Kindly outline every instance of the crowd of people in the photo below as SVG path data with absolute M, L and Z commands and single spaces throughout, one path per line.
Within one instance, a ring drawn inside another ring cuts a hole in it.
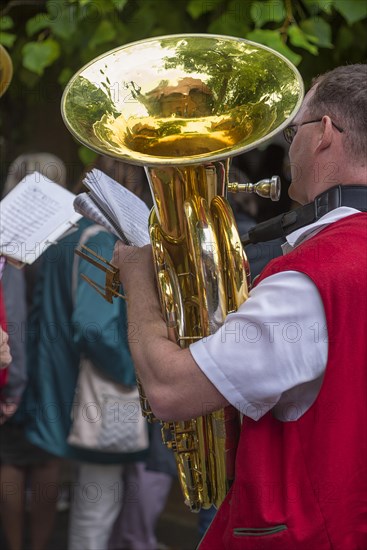
M 8 262 L 5 266 L 2 282 L 7 313 L 7 333 L 2 316 L 1 361 L 4 368 L 11 362 L 8 379 L 2 388 L 1 445 L 1 484 L 8 489 L 1 503 L 1 525 L 10 550 L 22 550 L 24 543 L 25 507 L 29 506 L 31 547 L 35 550 L 46 549 L 53 531 L 62 478 L 66 471 L 70 504 L 68 549 L 118 549 L 155 550 L 157 546 L 155 531 L 157 521 L 165 505 L 173 477 L 172 471 L 155 467 L 148 447 L 138 452 L 107 451 L 96 448 L 81 448 L 68 443 L 68 436 L 72 425 L 71 410 L 78 378 L 80 357 L 87 356 L 108 379 L 130 388 L 136 384 L 133 363 L 129 352 L 125 305 L 122 299 L 109 305 L 80 275 L 92 278 L 102 285 L 104 275 L 83 259 L 76 265 L 74 250 L 84 236 L 83 243 L 106 258 L 112 257 L 116 237 L 86 219 L 82 219 L 75 230 L 47 249 L 34 264 L 21 270 L 14 267 Z M 18 158 L 10 167 L 4 192 L 9 192 L 25 175 L 37 170 L 64 186 L 66 182 L 66 170 L 60 159 L 48 154 L 27 154 Z M 106 158 L 100 158 L 100 167 L 140 196 L 146 197 L 144 169 L 109 162 Z M 154 467 L 145 467 L 149 458 Z
M 1 500 L 1 522 L 9 550 L 23 550 L 25 506 L 30 508 L 31 550 L 46 550 L 53 530 L 61 480 L 67 463 L 71 493 L 68 550 L 157 550 L 155 529 L 175 476 L 172 454 L 162 446 L 157 452 L 157 426 L 150 427 L 150 445 L 136 453 L 77 448 L 68 439 L 72 423 L 71 410 L 77 385 L 81 358 L 88 357 L 104 377 L 132 389 L 138 374 L 156 417 L 166 421 L 185 420 L 204 414 L 232 404 L 243 416 L 234 483 L 218 511 L 213 509 L 201 515 L 201 550 L 239 549 L 304 550 L 365 550 L 367 546 L 367 406 L 365 392 L 367 385 L 367 245 L 367 118 L 366 65 L 348 65 L 316 78 L 293 122 L 283 132 L 289 148 L 291 172 L 290 198 L 301 206 L 296 211 L 296 221 L 270 249 L 258 249 L 261 263 L 252 262 L 253 285 L 248 299 L 235 312 L 228 315 L 219 331 L 182 349 L 168 337 L 157 293 L 150 245 L 134 250 L 134 262 L 129 261 L 132 249 L 101 228 L 82 218 L 77 228 L 47 250 L 30 269 L 18 270 L 6 262 L 0 291 L 0 434 L 1 486 L 11 488 Z M 103 274 L 81 259 L 76 265 L 74 251 L 81 241 L 119 267 L 121 283 L 129 301 L 117 300 L 109 305 L 80 275 L 104 284 Z M 35 167 L 62 185 L 66 185 L 66 170 L 59 158 L 43 155 L 23 155 L 11 167 L 5 188 L 7 192 Z M 149 203 L 144 170 L 100 157 L 99 167 Z M 257 213 L 250 204 L 245 212 L 240 204 L 233 204 L 241 234 L 254 225 Z M 139 340 L 128 339 L 128 322 L 139 329 Z M 257 330 L 258 338 L 245 338 L 248 325 Z

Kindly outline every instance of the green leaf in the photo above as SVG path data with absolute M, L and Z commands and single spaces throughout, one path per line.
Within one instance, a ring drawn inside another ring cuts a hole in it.
M 11 17 L 9 16 L 2 16 L 4 17 L 0 17 L 0 30 L 8 30 L 14 27 L 14 23 Z
M 332 30 L 330 24 L 323 19 L 319 17 L 313 17 L 300 22 L 300 26 L 304 32 L 304 33 L 308 35 L 308 40 L 316 44 L 321 47 L 329 48 L 333 48 L 332 37 Z
M 246 38 L 255 42 L 263 44 L 277 51 L 282 54 L 290 60 L 293 64 L 297 65 L 302 61 L 302 57 L 294 52 L 283 42 L 280 34 L 278 31 L 266 30 L 254 30 L 247 34 Z
M 350 49 L 354 44 L 354 34 L 350 27 L 343 25 L 340 29 L 337 36 L 336 42 L 338 51 L 342 51 Z
M 316 0 L 303 0 L 303 5 L 304 3 L 307 8 L 308 12 L 312 15 L 317 15 L 321 11 L 330 15 L 332 12 L 332 7 L 334 0 L 322 0 L 324 1 Z
M 311 43 L 310 43 L 308 35 L 303 32 L 301 28 L 297 25 L 293 24 L 288 29 L 288 34 L 290 41 L 290 43 L 294 46 L 302 48 L 308 51 L 313 55 L 317 55 L 318 51 L 317 47 Z
M 367 37 L 364 22 L 357 22 L 351 27 L 345 23 L 339 30 L 335 40 L 335 48 L 334 57 L 336 62 L 340 64 L 351 63 L 363 63 L 364 61 L 363 57 L 361 57 L 361 52 L 365 52 L 367 49 Z
M 112 0 L 112 3 L 116 9 L 120 11 L 124 8 L 128 1 L 129 0 Z
M 215 10 L 217 6 L 221 4 L 223 0 L 189 0 L 187 7 L 187 11 L 193 19 L 197 19 L 204 14 Z
M 68 82 L 73 75 L 74 73 L 74 71 L 68 67 L 64 67 L 61 72 L 58 78 L 58 81 L 60 85 L 64 87 Z
M 344 17 L 349 24 L 352 24 L 363 19 L 367 17 L 367 2 L 364 0 L 334 0 L 334 6 L 337 11 Z
M 46 3 L 48 13 L 50 18 L 54 20 L 55 19 L 60 16 L 60 13 L 64 10 L 63 3 L 57 2 L 54 1 L 56 0 L 48 0 Z
M 84 9 L 84 15 L 93 19 L 95 22 L 101 19 L 108 14 L 113 14 L 117 8 L 112 0 L 89 0 L 88 2 L 84 2 L 84 4 L 87 9 Z M 77 0 L 77 4 L 79 4 L 80 0 Z M 98 17 L 98 19 L 95 18 Z
M 68 6 L 63 3 L 59 3 L 59 10 L 55 11 L 57 7 L 52 7 L 52 13 L 50 17 L 50 27 L 52 31 L 55 36 L 66 40 L 70 39 L 77 30 L 78 21 L 78 17 L 75 5 Z M 51 5 L 51 2 L 47 3 Z
M 48 39 L 42 42 L 30 42 L 24 45 L 22 50 L 23 60 L 23 66 L 29 70 L 41 76 L 43 73 L 45 68 L 51 65 L 60 55 L 60 46 L 54 39 Z
M 11 48 L 13 45 L 17 37 L 17 35 L 15 34 L 5 32 L 1 32 L 0 35 L 0 43 L 5 46 Z
M 78 148 L 78 156 L 84 166 L 87 166 L 93 163 L 97 159 L 98 155 L 98 154 L 93 151 L 85 146 L 82 146 Z
M 282 1 L 267 0 L 265 1 L 256 1 L 251 5 L 251 9 L 250 11 L 252 19 L 255 24 L 256 28 L 262 27 L 265 23 L 270 22 L 280 22 L 284 20 L 286 16 L 286 11 L 284 5 Z
M 240 37 L 244 37 L 250 28 L 250 21 L 247 22 L 245 18 L 240 16 L 240 14 L 236 12 L 234 3 L 232 3 L 228 6 L 228 10 L 219 17 L 212 22 L 209 26 L 207 32 L 215 34 L 219 34 Z
M 26 30 L 27 36 L 32 36 L 42 30 L 49 27 L 50 25 L 50 21 L 49 17 L 47 13 L 40 13 L 35 16 L 29 19 L 26 23 Z
M 253 22 L 251 18 L 250 12 L 246 4 L 241 2 L 238 0 L 231 0 L 228 4 L 225 11 L 220 13 L 209 25 L 207 31 L 209 33 L 226 35 L 235 36 L 243 38 L 253 27 Z
M 91 39 L 89 43 L 90 48 L 94 49 L 99 45 L 108 42 L 112 41 L 116 36 L 116 29 L 110 21 L 106 20 L 102 20 L 98 26 Z

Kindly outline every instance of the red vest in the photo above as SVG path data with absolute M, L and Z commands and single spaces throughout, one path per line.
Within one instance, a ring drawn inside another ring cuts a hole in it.
M 335 222 L 285 256 L 274 260 L 265 269 L 259 280 L 281 271 L 292 270 L 303 272 L 311 278 L 319 290 L 325 309 L 328 332 L 328 360 L 323 384 L 315 403 L 298 421 L 282 422 L 275 419 L 270 412 L 257 422 L 245 416 L 236 461 L 236 475 L 234 484 L 218 512 L 200 546 L 200 550 L 367 550 L 367 214 L 362 213 Z M 319 336 L 323 335 L 323 327 L 319 327 Z M 316 338 L 318 327 L 312 327 Z

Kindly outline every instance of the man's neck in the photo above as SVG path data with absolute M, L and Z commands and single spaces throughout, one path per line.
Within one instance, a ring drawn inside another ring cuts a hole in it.
M 310 203 L 257 225 L 245 235 L 241 236 L 241 240 L 243 244 L 263 242 L 281 237 L 285 237 L 294 231 L 305 226 L 313 223 L 329 212 L 341 206 L 347 206 L 360 211 L 367 211 L 367 185 L 358 185 L 352 183 L 342 186 L 340 185 L 333 187 L 318 195 L 314 201 Z

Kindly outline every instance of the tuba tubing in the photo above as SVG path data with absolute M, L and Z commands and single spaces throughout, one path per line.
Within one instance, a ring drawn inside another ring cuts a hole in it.
M 150 229 L 159 291 L 170 338 L 184 348 L 197 339 L 211 334 L 219 328 L 227 314 L 237 308 L 247 296 L 249 270 L 230 207 L 223 196 L 198 195 L 197 190 L 200 176 L 203 189 L 210 188 L 208 181 L 203 181 L 206 172 L 201 165 L 184 168 L 162 167 L 146 170 L 158 204 L 161 200 L 157 195 L 163 188 L 163 180 L 170 188 L 170 193 L 175 204 L 176 192 L 180 195 L 182 212 L 176 212 L 177 218 L 182 218 L 182 228 L 175 231 L 173 236 L 165 231 L 172 226 L 169 222 L 164 224 L 165 229 L 159 224 L 155 209 L 151 216 Z M 220 505 L 229 488 L 234 471 L 234 461 L 239 433 L 240 421 L 239 413 L 232 406 L 205 416 L 205 409 L 202 417 L 183 422 L 162 422 L 162 433 L 164 442 L 175 454 L 179 478 L 186 504 L 194 511 Z M 216 168 L 216 173 L 223 177 L 229 164 L 220 162 Z M 209 180 L 213 179 L 213 164 L 208 172 Z M 148 409 L 143 412 L 152 420 L 152 411 Z M 190 180 L 193 185 L 184 185 Z M 225 265 L 230 266 L 227 272 Z

